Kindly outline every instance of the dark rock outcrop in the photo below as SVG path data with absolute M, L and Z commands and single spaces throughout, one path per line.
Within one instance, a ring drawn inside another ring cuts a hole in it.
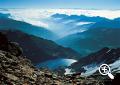
M 20 56 L 22 53 L 22 49 L 19 45 L 18 43 L 13 42 L 9 42 L 6 35 L 5 35 L 1 33 L 0 34 L 0 50 L 7 51 L 5 52 L 9 52 L 13 55 L 16 56 Z
M 6 36 L 4 34 L 0 33 L 0 50 L 6 50 L 7 52 L 8 48 L 8 40 Z

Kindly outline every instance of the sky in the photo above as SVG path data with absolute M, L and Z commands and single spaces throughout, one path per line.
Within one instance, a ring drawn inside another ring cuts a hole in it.
M 120 5 L 118 4 L 120 4 L 120 0 L 0 0 L 0 8 L 74 8 L 89 9 L 120 9 Z

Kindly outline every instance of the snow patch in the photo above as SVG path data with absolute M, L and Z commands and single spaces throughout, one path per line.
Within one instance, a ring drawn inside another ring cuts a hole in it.
M 81 75 L 88 76 L 89 76 L 96 72 L 99 68 L 100 67 L 96 64 L 94 63 L 83 67 L 86 71 L 86 72 L 81 74 Z
M 113 73 L 115 71 L 120 71 L 120 59 L 118 60 L 108 66 L 112 67 L 111 68 Z
M 65 75 L 72 74 L 73 74 L 72 69 L 66 68 L 65 71 L 64 75 L 65 73 Z

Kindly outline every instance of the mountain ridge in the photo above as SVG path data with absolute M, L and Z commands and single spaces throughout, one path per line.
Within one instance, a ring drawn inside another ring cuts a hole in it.
M 110 65 L 114 63 L 115 62 L 120 59 L 120 48 L 110 48 L 106 47 L 96 52 L 92 53 L 85 57 L 79 60 L 77 61 L 79 62 L 76 62 L 71 65 L 71 68 L 75 69 L 77 71 L 81 71 L 86 72 L 86 69 L 83 67 L 86 67 L 87 65 L 88 69 L 87 68 L 88 72 L 90 67 L 91 69 L 93 66 L 94 70 L 96 69 L 97 72 L 99 67 L 101 64 L 106 64 Z M 95 67 L 97 66 L 97 70 Z M 94 64 L 96 65 L 91 65 Z M 115 67 L 110 67 L 113 68 Z M 113 70 L 112 68 L 111 70 Z
M 0 12 L 0 17 L 1 15 L 0 20 L 0 29 L 3 30 L 1 29 L 5 30 L 6 28 L 6 30 L 10 29 L 14 30 L 12 29 L 19 30 L 28 34 L 34 35 L 38 37 L 42 37 L 43 38 L 51 40 L 49 39 L 53 40 L 56 39 L 57 35 L 52 32 L 51 31 L 46 29 L 46 28 L 33 25 L 23 21 L 20 21 L 9 18 L 10 16 L 10 14 L 1 14 Z
M 103 48 L 104 47 L 120 47 L 119 42 L 120 44 L 120 37 L 119 39 L 120 33 L 120 22 L 113 20 L 109 20 L 105 21 L 107 20 L 99 22 L 98 22 L 94 24 L 87 30 L 83 32 L 78 33 L 67 36 L 57 41 L 56 42 L 61 45 L 63 46 L 70 47 L 80 53 L 80 52 L 84 54 L 88 54 L 92 52 L 96 52 L 95 51 Z
M 80 54 L 69 48 L 65 48 L 59 45 L 58 45 L 52 41 L 51 40 L 47 40 L 42 38 L 33 36 L 34 35 L 29 35 L 20 31 L 16 30 L 1 30 L 1 32 L 3 32 L 7 36 L 9 40 L 20 43 L 21 47 L 24 49 L 24 53 L 22 54 L 29 56 L 29 58 L 32 62 L 37 63 L 44 62 L 42 61 L 49 60 L 59 58 L 68 58 L 72 59 L 73 57 L 73 59 L 80 58 Z

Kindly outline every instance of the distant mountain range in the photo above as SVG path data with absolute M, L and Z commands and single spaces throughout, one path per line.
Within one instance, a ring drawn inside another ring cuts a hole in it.
M 0 14 L 0 29 L 4 29 L 5 30 L 10 29 L 14 29 L 22 31 L 28 34 L 34 35 L 38 37 L 41 37 L 47 39 L 52 40 L 56 39 L 57 35 L 56 35 L 52 32 L 43 27 L 40 27 L 32 25 L 23 21 L 19 21 L 15 20 L 9 18 L 10 14 Z
M 118 18 L 117 18 L 113 20 L 106 20 L 108 19 L 104 20 L 103 20 L 92 25 L 91 28 L 98 28 L 96 29 L 105 28 L 115 28 L 113 29 L 118 28 L 120 28 L 120 19 Z
M 59 45 L 58 45 L 52 41 L 48 40 L 38 37 L 24 33 L 20 31 L 14 30 L 1 30 L 1 32 L 5 33 L 7 35 L 8 39 L 13 41 L 19 43 L 21 47 L 22 47 L 24 52 L 23 51 L 24 55 L 28 56 L 29 59 L 35 64 L 49 60 L 61 58 L 75 59 L 79 59 L 81 57 L 80 54 L 69 48 L 65 48 Z
M 69 20 L 73 20 L 77 22 L 98 22 L 104 20 L 109 20 L 107 18 L 96 16 L 97 17 L 92 16 L 88 16 L 82 15 L 78 16 L 80 15 L 69 15 L 71 16 L 64 14 L 58 14 L 58 13 L 51 16 L 54 18 L 58 18 L 62 21 Z
M 63 38 L 58 40 L 57 43 L 59 43 L 61 45 L 68 47 L 70 47 L 79 52 L 79 53 L 88 54 L 92 52 L 94 52 L 98 50 L 103 48 L 104 47 L 120 47 L 120 37 L 119 39 L 120 33 L 120 20 L 119 22 L 116 18 L 115 20 L 103 20 L 99 22 L 97 22 L 92 25 L 88 28 L 89 29 L 83 32 L 80 32 L 75 34 L 69 35 Z
M 52 31 L 57 33 L 61 36 L 59 37 L 64 37 L 68 36 L 72 34 L 78 33 L 88 30 L 94 23 L 99 22 L 105 20 L 109 20 L 109 19 L 102 17 L 97 16 L 97 17 L 88 16 L 82 15 L 77 16 L 79 15 L 73 15 L 59 14 L 55 14 L 51 16 L 51 22 L 53 22 L 52 25 L 53 23 L 56 25 L 53 25 L 54 29 L 54 30 Z M 57 29 L 57 32 L 56 31 Z

